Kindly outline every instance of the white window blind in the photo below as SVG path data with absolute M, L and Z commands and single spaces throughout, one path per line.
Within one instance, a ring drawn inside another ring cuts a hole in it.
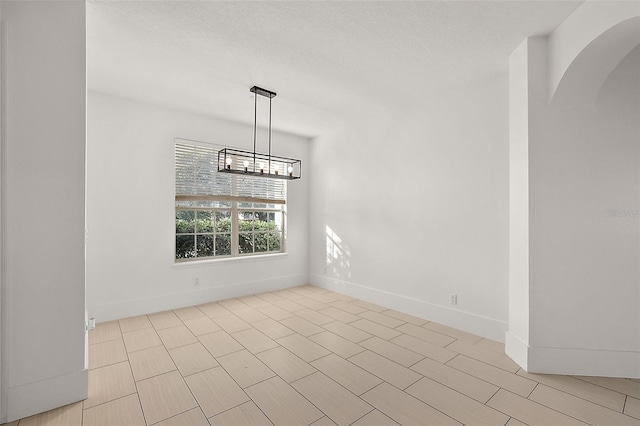
M 175 148 L 175 168 L 176 198 L 201 198 L 208 197 L 225 198 L 252 201 L 267 201 L 281 204 L 286 202 L 287 192 L 287 184 L 285 180 L 248 176 L 226 174 L 217 172 L 218 151 L 223 148 L 215 145 L 179 139 L 176 139 Z

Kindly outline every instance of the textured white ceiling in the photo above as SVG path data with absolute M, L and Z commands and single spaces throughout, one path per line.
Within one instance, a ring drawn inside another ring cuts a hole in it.
M 509 53 L 527 36 L 547 34 L 575 10 L 581 1 L 517 1 L 313 2 L 109 1 L 90 0 L 87 5 L 87 50 L 88 84 L 91 89 L 242 122 L 253 123 L 253 99 L 248 90 L 254 84 L 278 92 L 273 102 L 273 128 L 308 136 L 316 136 L 352 119 L 390 108 L 401 108 L 412 104 L 434 92 L 488 78 L 507 71 Z

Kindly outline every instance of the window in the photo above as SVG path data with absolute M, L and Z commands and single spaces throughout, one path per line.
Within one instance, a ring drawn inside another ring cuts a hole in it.
M 216 170 L 217 158 L 217 148 L 180 142 L 176 140 L 175 253 L 176 262 L 214 258 L 248 256 L 285 252 L 286 182 L 265 178 L 218 174 Z

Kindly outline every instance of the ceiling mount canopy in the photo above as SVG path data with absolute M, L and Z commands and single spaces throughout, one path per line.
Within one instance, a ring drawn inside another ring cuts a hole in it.
M 224 148 L 218 152 L 218 172 L 270 178 L 290 180 L 299 179 L 301 176 L 301 160 L 272 155 L 271 151 L 272 141 L 272 129 L 271 122 L 272 100 L 277 94 L 274 92 L 254 85 L 250 90 L 254 95 L 254 127 L 253 152 L 240 150 L 231 148 Z M 269 98 L 268 154 L 256 152 L 257 136 L 257 107 L 258 95 Z

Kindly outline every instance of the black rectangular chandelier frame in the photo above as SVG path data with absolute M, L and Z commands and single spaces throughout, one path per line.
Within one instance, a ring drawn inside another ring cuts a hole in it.
M 218 152 L 218 162 L 217 166 L 218 172 L 261 177 L 289 180 L 301 179 L 301 160 L 273 155 L 271 154 L 272 136 L 271 113 L 272 99 L 277 93 L 255 86 L 249 90 L 254 94 L 254 129 L 253 152 L 230 148 L 224 148 Z M 256 153 L 257 135 L 257 95 L 269 98 L 268 154 Z

